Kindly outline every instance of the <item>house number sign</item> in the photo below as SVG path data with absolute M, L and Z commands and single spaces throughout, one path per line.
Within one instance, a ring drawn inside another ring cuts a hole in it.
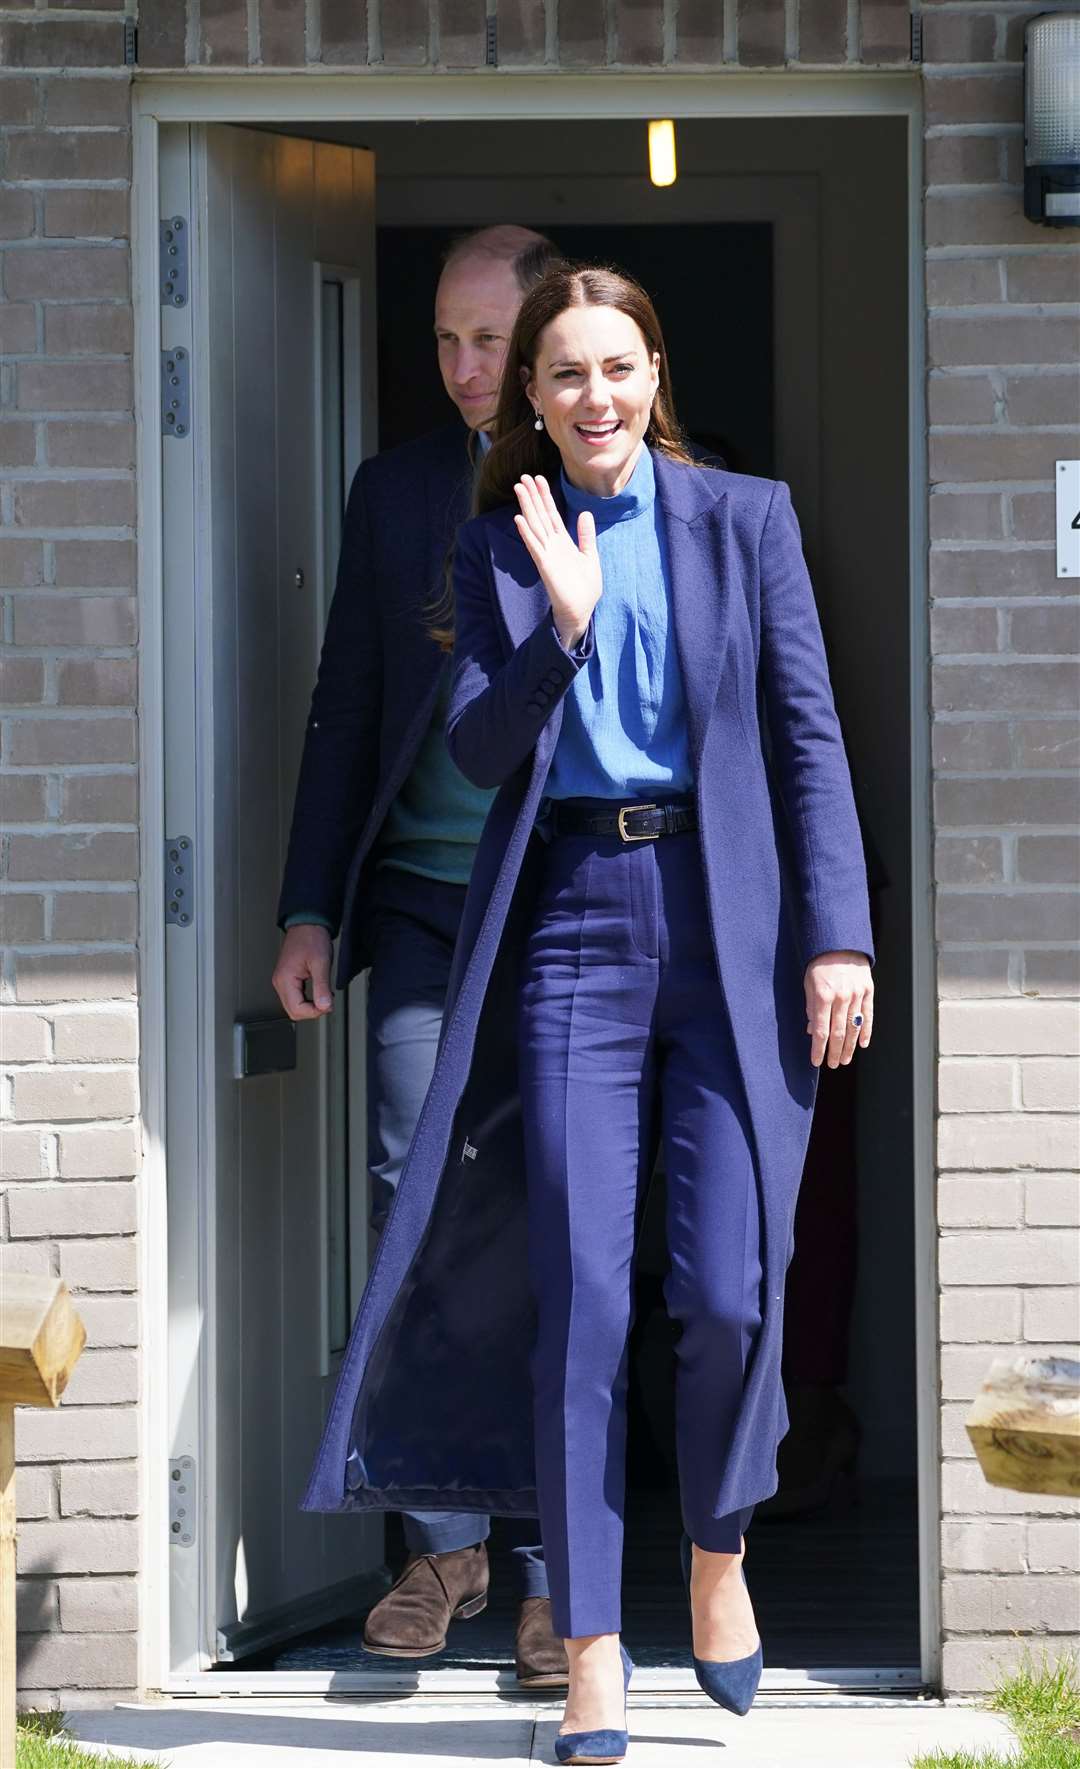
M 1057 577 L 1080 578 L 1080 459 L 1056 462 L 1056 505 Z

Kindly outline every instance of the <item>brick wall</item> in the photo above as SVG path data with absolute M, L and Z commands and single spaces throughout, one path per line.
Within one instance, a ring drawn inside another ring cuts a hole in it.
M 91 1343 L 59 1411 L 19 1417 L 21 1688 L 27 1702 L 107 1701 L 136 1688 L 137 1451 L 135 826 L 135 628 L 128 220 L 129 88 L 123 65 L 124 0 L 23 8 L 0 0 L 0 278 L 0 654 L 3 944 L 2 1256 L 15 1267 L 60 1272 L 77 1294 Z M 961 1417 L 992 1353 L 1027 1346 L 1063 1349 L 1076 1333 L 1077 870 L 1076 587 L 1053 572 L 1053 461 L 1077 454 L 1080 235 L 1030 227 L 1021 216 L 1021 27 L 1035 5 L 922 5 L 924 47 L 936 896 L 940 995 L 939 1181 L 942 1377 L 945 1686 L 956 1692 L 983 1687 L 1026 1635 L 1057 1645 L 1075 1623 L 1076 1507 L 987 1489 L 968 1451 Z M 909 7 L 885 0 L 734 4 L 732 0 L 496 0 L 500 66 L 903 65 L 909 53 Z M 141 0 L 137 49 L 141 69 L 303 66 L 473 68 L 484 64 L 486 0 L 256 0 Z
M 3 301 L 0 307 L 0 792 L 3 828 L 0 935 L 3 945 L 0 1235 L 5 1267 L 59 1274 L 70 1285 L 88 1330 L 88 1344 L 60 1410 L 17 1416 L 22 1698 L 37 1705 L 133 1690 L 136 1683 L 138 1344 L 135 1253 L 138 1120 L 136 977 L 136 632 L 130 279 L 128 257 L 130 84 L 119 54 L 120 22 L 2 12 L 0 101 L 5 128 L 0 190 Z

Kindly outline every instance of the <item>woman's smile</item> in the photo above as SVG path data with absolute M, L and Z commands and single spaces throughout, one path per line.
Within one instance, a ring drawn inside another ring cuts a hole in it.
M 581 488 L 603 497 L 620 492 L 633 471 L 648 427 L 658 384 L 659 353 L 651 352 L 637 323 L 620 309 L 601 305 L 582 305 L 570 307 L 544 327 L 535 364 L 525 389 L 560 454 L 568 477 Z

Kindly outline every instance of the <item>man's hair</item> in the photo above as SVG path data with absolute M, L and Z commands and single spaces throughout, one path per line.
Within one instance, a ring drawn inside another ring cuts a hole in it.
M 532 229 L 514 224 L 500 224 L 466 232 L 454 238 L 444 253 L 442 266 L 444 270 L 471 257 L 507 263 L 511 266 L 521 294 L 525 295 L 551 268 L 563 262 L 563 255 L 553 241 Z

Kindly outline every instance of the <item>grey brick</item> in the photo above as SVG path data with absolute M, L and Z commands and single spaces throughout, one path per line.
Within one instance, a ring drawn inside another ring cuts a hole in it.
M 16 524 L 32 528 L 131 527 L 135 518 L 135 488 L 131 477 L 114 479 L 60 480 L 15 482 L 13 503 Z M 63 403 L 55 391 L 51 396 L 59 404 Z M 70 365 L 73 373 L 83 365 Z
M 616 36 L 616 60 L 623 65 L 656 66 L 663 62 L 663 8 L 656 5 L 654 0 L 615 0 L 614 13 Z
M 131 111 L 131 88 L 129 76 L 125 73 L 113 78 L 91 78 L 69 75 L 50 78 L 44 82 L 45 120 L 51 127 L 78 126 L 109 126 L 125 127 L 129 124 Z M 140 36 L 144 25 L 143 12 L 146 4 L 143 0 L 139 16 Z M 84 172 L 77 172 L 75 176 L 89 176 Z
M 935 784 L 935 802 L 940 825 L 985 826 L 1048 824 L 1069 824 L 1076 818 L 1079 783 L 1068 777 L 1059 779 L 942 779 Z
M 138 1134 L 133 1126 L 101 1125 L 84 1128 L 61 1129 L 59 1135 L 59 1172 L 63 1179 L 92 1179 L 127 1178 L 138 1173 L 140 1162 Z
M 13 180 L 118 180 L 129 175 L 129 136 L 127 130 L 68 130 L 51 127 L 43 130 L 14 133 L 9 140 L 6 176 Z
M 131 196 L 126 189 L 56 189 L 46 192 L 44 204 L 44 235 L 47 239 L 124 240 L 129 237 Z M 126 287 L 120 286 L 97 292 L 123 294 Z
M 14 946 L 40 942 L 44 937 L 44 896 L 19 892 L 0 895 L 0 943 Z
M 112 1633 L 100 1634 L 41 1634 L 28 1637 L 26 1649 L 20 1656 L 20 1688 L 27 1689 L 38 1687 L 55 1688 L 62 1678 L 69 1680 L 85 1702 L 82 1691 L 102 1687 L 135 1685 L 138 1672 L 137 1636 L 133 1633 Z
M 14 189 L 0 190 L 0 239 L 22 239 L 32 235 L 34 231 L 34 200 L 31 192 Z
M 1017 876 L 1027 883 L 1080 883 L 1080 842 L 1073 836 L 1046 836 L 1023 836 L 1017 844 Z
M 80 540 L 58 541 L 55 547 L 56 585 L 62 588 L 128 588 L 134 585 L 135 561 L 134 543 L 127 540 Z
M 961 1232 L 944 1237 L 939 1246 L 940 1280 L 943 1284 L 993 1284 L 1074 1283 L 1076 1275 L 1076 1238 L 1065 1230 L 1024 1228 L 1016 1230 L 997 1230 Z
M 46 806 L 45 790 L 46 784 L 45 776 L 21 773 L 0 775 L 0 814 L 6 823 L 22 823 L 44 821 Z
M 560 64 L 568 66 L 601 66 L 607 61 L 605 6 L 603 0 L 573 0 L 573 5 L 567 6 L 564 1 L 558 9 L 558 35 Z
M 305 10 L 293 0 L 259 0 L 260 52 L 262 64 L 283 65 L 300 68 L 305 65 L 306 56 L 305 35 Z
M 60 705 L 83 707 L 115 707 L 134 706 L 137 696 L 136 660 L 132 658 L 74 658 L 60 661 L 57 671 L 57 697 Z
M 61 1626 L 65 1633 L 128 1633 L 138 1627 L 138 1592 L 134 1578 L 112 1579 L 90 1577 L 60 1581 L 59 1604 Z
M 65 1002 L 71 1000 L 131 999 L 135 992 L 135 955 L 133 951 L 106 951 L 104 952 L 19 954 L 15 962 L 15 999 L 22 1002 Z
M 47 1139 L 40 1130 L 0 1123 L 0 1177 L 7 1179 L 37 1179 L 45 1173 L 45 1143 Z M 15 1253 L 17 1260 L 21 1262 L 26 1249 L 17 1249 Z M 12 1269 L 23 1269 L 22 1263 L 17 1263 Z M 50 1262 L 46 1253 L 46 1266 Z
M 368 48 L 366 0 L 321 0 L 321 59 L 326 64 L 363 66 L 367 61 Z
M 127 249 L 110 245 L 72 247 L 44 245 L 5 253 L 4 286 L 8 299 L 97 299 L 126 296 L 129 291 L 129 259 Z
M 16 1450 L 19 1463 L 118 1460 L 129 1461 L 138 1454 L 138 1410 L 134 1407 L 66 1407 L 63 1403 L 57 1409 L 25 1408 L 16 1412 Z M 20 1533 L 20 1555 L 27 1554 L 25 1565 L 20 1557 L 20 1570 L 32 1571 L 39 1565 L 42 1572 L 127 1570 L 123 1565 L 103 1563 L 115 1554 L 126 1559 L 131 1551 L 122 1545 L 130 1541 L 133 1526 L 95 1525 L 94 1530 L 100 1533 L 103 1549 L 99 1556 L 76 1549 L 81 1526 L 70 1523 L 32 1526 L 43 1531 L 62 1529 L 71 1554 L 55 1559 L 48 1558 L 56 1536 L 40 1535 L 36 1541 L 28 1540 L 29 1526 Z
M 19 1470 L 17 1475 L 16 1494 L 17 1516 L 19 1520 L 49 1518 L 54 1512 L 56 1507 L 55 1478 L 53 1470 L 46 1466 L 30 1466 Z
M 83 420 L 52 420 L 45 427 L 46 453 L 50 465 L 56 467 L 131 467 L 134 463 L 135 430 L 132 421 L 124 419 L 102 422 Z
M 137 845 L 133 836 L 124 832 L 73 832 L 65 835 L 16 835 L 11 838 L 8 876 L 12 881 L 27 882 L 67 879 L 83 882 L 93 879 L 123 881 L 135 878 L 137 865 Z
M 1001 597 L 1041 596 L 1055 593 L 1057 588 L 1053 550 L 993 549 L 952 549 L 934 548 L 930 558 L 931 593 L 936 598 L 953 596 L 970 597 L 974 596 Z M 954 506 L 960 501 L 938 495 L 931 500 L 933 504 L 944 503 Z M 992 495 L 978 500 L 999 503 Z M 955 508 L 949 514 L 956 515 Z
M 247 14 L 245 7 L 236 5 L 235 0 L 201 0 L 200 14 L 201 26 L 200 59 L 206 65 L 247 66 L 249 59 Z
M 8 732 L 8 758 L 12 763 L 48 766 L 85 763 L 132 763 L 136 758 L 136 733 L 134 716 L 130 715 L 83 718 L 73 716 L 11 719 Z M 43 838 L 24 837 L 24 844 L 43 839 L 68 842 L 70 837 Z M 13 872 L 11 877 L 20 877 L 21 873 Z M 27 847 L 26 852 L 41 851 Z
M 80 1298 L 78 1311 L 86 1329 L 88 1346 L 136 1346 L 139 1342 L 139 1315 L 137 1298 L 133 1296 L 84 1296 Z
M 785 57 L 785 8 L 782 0 L 739 0 L 738 15 L 738 60 L 742 66 L 783 64 Z
M 13 1239 L 20 1238 L 112 1235 L 133 1233 L 137 1225 L 136 1197 L 130 1180 L 83 1185 L 62 1183 L 51 1185 L 25 1185 L 12 1190 L 8 1198 L 10 1233 Z M 73 1398 L 100 1400 L 106 1403 L 135 1398 L 134 1394 L 119 1393 L 83 1395 L 80 1391 Z M 84 1388 L 91 1379 L 89 1373 L 82 1373 L 90 1354 L 84 1353 L 73 1378 Z M 70 1117 L 72 1113 L 60 1113 L 57 1118 Z
M 31 304 L 8 303 L 0 307 L 0 355 L 24 355 L 33 353 L 37 346 L 37 321 L 36 310 Z
M 131 353 L 133 317 L 131 307 L 126 302 L 100 303 L 48 304 L 45 309 L 45 343 L 48 354 L 65 357 L 122 355 Z
M 129 364 L 122 362 L 83 362 L 69 363 L 36 362 L 21 364 L 17 371 L 17 404 L 20 410 L 47 411 L 128 411 L 132 405 L 132 372 Z M 73 517 L 80 525 L 101 520 L 108 525 L 131 521 L 130 516 Z M 40 520 L 64 525 L 65 519 L 45 515 Z M 39 496 L 54 488 L 41 486 Z
M 139 1480 L 137 1463 L 126 1464 L 118 1463 L 72 1465 L 62 1467 L 60 1473 L 60 1510 L 63 1516 L 87 1515 L 100 1517 L 113 1516 L 136 1516 L 139 1510 Z
M 0 588 L 12 588 L 21 589 L 40 585 L 43 581 L 44 569 L 42 544 L 38 540 L 7 536 L 0 536 Z
M 383 59 L 387 65 L 420 65 L 428 61 L 429 18 L 426 0 L 394 0 L 394 5 L 382 11 L 382 37 Z
M 860 58 L 863 63 L 890 64 L 907 61 L 910 56 L 910 19 L 906 0 L 862 0 L 860 7 Z
M 13 1115 L 16 1120 L 37 1121 L 82 1120 L 129 1117 L 137 1110 L 136 1076 L 133 1070 L 82 1067 L 73 1069 L 52 1068 L 17 1072 L 13 1078 Z M 26 1208 L 25 1212 L 34 1222 L 43 1222 L 43 1218 Z M 25 1228 L 23 1233 L 37 1233 L 45 1230 Z M 13 1235 L 21 1232 L 13 1226 Z
M 105 1238 L 98 1240 L 62 1242 L 59 1248 L 60 1275 L 73 1291 L 103 1292 L 134 1289 L 137 1281 L 136 1246 L 133 1238 Z
M 51 594 L 19 598 L 13 609 L 13 635 L 16 644 L 30 646 L 120 646 L 133 644 L 136 634 L 136 606 L 133 598 L 125 596 L 68 596 Z
M 186 7 L 175 0 L 139 0 L 138 58 L 140 66 L 147 68 L 183 68 L 185 60 L 185 39 Z
M 848 48 L 848 12 L 846 0 L 802 0 L 799 9 L 799 61 L 808 64 L 841 64 L 846 61 Z M 721 10 L 708 0 L 708 10 L 716 17 Z
M 41 659 L 8 653 L 0 655 L 0 704 L 7 708 L 41 702 L 44 683 L 44 666 Z
M 1077 894 L 1026 891 L 1021 893 L 966 892 L 938 893 L 936 912 L 936 925 L 940 939 L 1022 943 L 1026 941 L 1066 941 L 1080 938 L 1080 898 Z
M 121 27 L 119 19 L 81 21 L 36 19 L 31 22 L 11 22 L 0 24 L 0 66 L 13 68 L 116 67 L 123 62 Z
M 99 941 L 113 943 L 133 943 L 137 933 L 137 899 L 134 891 L 88 892 L 59 892 L 53 899 L 52 938 L 58 942 L 78 942 Z
M 934 864 L 935 878 L 941 883 L 978 884 L 1003 881 L 1003 856 L 1001 839 L 990 836 L 963 836 L 951 838 L 939 833 L 934 848 Z
M 133 1403 L 139 1399 L 139 1369 L 137 1352 L 125 1349 L 84 1351 L 72 1375 L 65 1396 L 68 1405 L 112 1405 Z M 68 1514 L 61 1485 L 61 1511 Z M 130 1193 L 134 1190 L 129 1184 L 125 1189 Z
M 498 8 L 498 53 L 500 65 L 540 66 L 544 63 L 546 50 L 546 12 L 544 0 L 500 0 Z
M 437 14 L 439 29 L 439 62 L 448 67 L 478 68 L 485 64 L 485 23 L 486 9 L 485 0 L 437 0 L 433 9 Z
M 0 423 L 0 466 L 6 467 L 33 466 L 36 456 L 36 440 L 34 424 L 28 420 L 5 420 Z M 3 325 L 3 313 L 0 309 L 0 330 Z
M 20 1643 L 22 1638 L 55 1630 L 60 1627 L 57 1586 L 55 1581 L 45 1578 L 24 1578 L 19 1579 L 16 1588 L 16 1625 Z
M 137 779 L 133 772 L 123 773 L 91 773 L 71 775 L 61 780 L 60 818 L 66 822 L 134 823 L 137 812 Z

